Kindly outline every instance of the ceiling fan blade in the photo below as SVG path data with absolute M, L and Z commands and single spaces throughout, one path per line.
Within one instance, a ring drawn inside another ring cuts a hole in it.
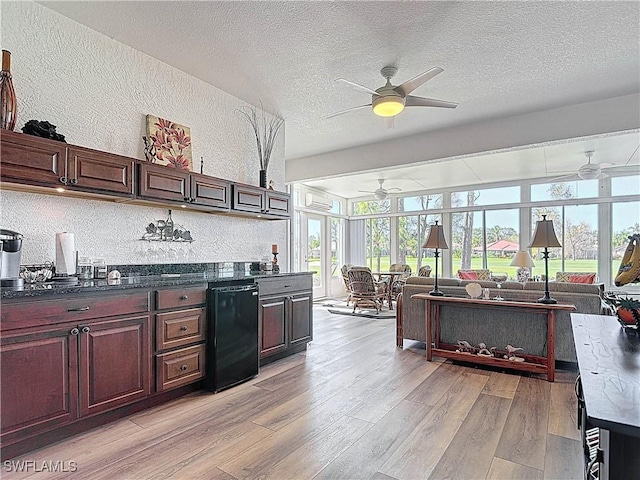
M 615 166 L 606 168 L 603 173 L 612 174 L 616 174 L 620 173 L 627 174 L 640 174 L 640 165 L 628 165 L 624 166 Z
M 581 180 L 576 173 L 572 173 L 570 174 L 564 175 L 548 179 L 549 182 L 558 182 L 558 181 L 562 183 L 564 182 L 579 181 Z
M 409 95 L 413 91 L 427 81 L 444 71 L 441 67 L 434 67 L 429 70 L 420 74 L 396 87 L 395 90 L 405 95 Z
M 444 101 L 440 100 L 422 97 L 418 97 L 410 95 L 406 97 L 405 106 L 422 106 L 433 107 L 452 108 L 456 108 L 458 104 L 453 102 Z
M 344 110 L 327 115 L 325 118 L 331 118 L 348 112 L 356 110 L 362 108 L 371 106 L 371 103 L 367 104 L 354 107 Z
M 374 95 L 379 95 L 376 91 L 371 89 L 367 87 L 347 80 L 342 78 L 339 78 L 334 81 L 337 83 L 341 83 L 351 87 L 362 92 Z
M 368 191 L 358 190 L 358 192 L 363 193 L 370 193 L 372 194 L 376 192 L 372 191 Z

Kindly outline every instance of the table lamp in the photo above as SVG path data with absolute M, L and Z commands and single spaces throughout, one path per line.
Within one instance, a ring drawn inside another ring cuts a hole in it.
M 561 247 L 554 230 L 552 220 L 547 220 L 546 215 L 542 215 L 542 220 L 537 221 L 535 231 L 532 239 L 529 245 L 529 248 L 533 247 L 544 248 L 543 255 L 545 263 L 545 292 L 543 297 L 537 300 L 539 303 L 550 304 L 554 304 L 558 302 L 550 297 L 548 284 L 549 280 L 548 269 L 549 247 Z
M 439 249 L 447 249 L 449 248 L 445 239 L 443 227 L 442 225 L 438 225 L 438 221 L 436 220 L 434 225 L 431 226 L 427 239 L 422 247 L 423 248 L 428 248 L 435 249 L 435 276 L 434 289 L 428 293 L 431 295 L 438 296 L 443 296 L 442 292 L 438 290 L 438 265 Z
M 516 278 L 518 282 L 525 284 L 530 276 L 530 268 L 534 267 L 535 265 L 531 256 L 528 251 L 518 251 L 514 256 L 509 266 L 514 266 L 519 267 L 516 272 Z

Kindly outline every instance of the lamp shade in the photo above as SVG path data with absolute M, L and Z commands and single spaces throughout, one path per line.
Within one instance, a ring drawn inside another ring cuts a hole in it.
M 555 233 L 552 220 L 547 220 L 546 215 L 542 215 L 543 219 L 538 221 L 537 220 L 535 232 L 529 246 L 530 247 L 562 247 L 558 240 Z
M 435 221 L 435 224 L 431 226 L 427 239 L 422 247 L 422 248 L 441 249 L 449 249 L 444 234 L 444 230 L 442 225 L 438 225 L 438 221 Z
M 512 263 L 511 261 L 510 266 L 523 267 L 530 268 L 536 266 L 531 256 L 528 251 L 518 251 L 513 258 Z
M 376 115 L 384 117 L 391 117 L 396 115 L 403 111 L 405 105 L 403 97 L 397 96 L 392 95 L 390 96 L 385 96 L 374 99 L 372 103 L 373 111 Z

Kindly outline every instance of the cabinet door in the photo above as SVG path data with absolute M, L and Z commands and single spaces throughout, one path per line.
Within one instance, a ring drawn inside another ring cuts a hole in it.
M 286 349 L 287 348 L 286 327 L 286 297 L 279 297 L 275 298 L 259 299 L 260 337 L 260 357 L 262 358 Z
M 79 349 L 79 389 L 80 415 L 88 415 L 104 411 L 127 404 L 150 395 L 150 380 L 151 362 L 149 318 L 147 315 L 125 319 L 92 323 L 80 326 Z
M 138 164 L 139 174 L 139 189 L 138 193 L 140 197 L 152 199 L 173 200 L 181 202 L 190 202 L 190 179 L 189 172 L 185 171 L 177 170 L 173 168 L 145 163 Z
M 292 346 L 302 343 L 306 343 L 312 340 L 312 293 L 302 293 L 290 297 L 290 337 L 289 344 Z
M 59 327 L 39 333 L 11 336 L 3 336 L 0 348 L 1 382 L 1 411 L 2 443 L 5 445 L 40 432 L 71 422 L 77 418 L 77 329 L 72 325 Z
M 10 132 L 3 130 L 1 137 L 1 164 L 0 173 L 3 181 L 19 180 L 19 183 L 48 186 L 63 186 L 67 175 L 65 170 L 66 160 L 66 144 L 18 133 Z
M 79 189 L 85 189 L 91 191 L 100 191 L 133 196 L 134 192 L 134 167 L 135 163 L 133 159 L 94 150 L 71 147 L 68 154 L 67 176 L 69 184 Z
M 232 209 L 240 211 L 249 212 L 262 213 L 265 209 L 264 205 L 265 199 L 264 190 L 246 185 L 233 184 L 233 194 Z
M 222 210 L 229 210 L 230 206 L 231 184 L 227 181 L 198 174 L 191 174 L 191 203 L 212 207 Z
M 289 195 L 281 192 L 277 192 L 266 190 L 266 204 L 265 213 L 272 215 L 287 217 L 291 216 L 290 215 L 289 208 L 289 202 L 290 198 Z

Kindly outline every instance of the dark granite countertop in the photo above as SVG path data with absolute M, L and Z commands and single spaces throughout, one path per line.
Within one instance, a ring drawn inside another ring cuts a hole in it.
M 227 271 L 188 273 L 177 273 L 166 275 L 140 275 L 123 277 L 118 280 L 97 279 L 87 280 L 78 280 L 78 284 L 60 284 L 53 282 L 25 284 L 22 289 L 2 288 L 0 298 L 5 299 L 41 297 L 45 296 L 75 294 L 91 292 L 124 290 L 135 288 L 150 288 L 178 286 L 211 283 L 221 283 L 233 281 L 245 281 L 262 278 L 281 277 L 297 275 L 308 275 L 314 272 L 300 272 L 290 273 L 244 272 L 231 270 Z

